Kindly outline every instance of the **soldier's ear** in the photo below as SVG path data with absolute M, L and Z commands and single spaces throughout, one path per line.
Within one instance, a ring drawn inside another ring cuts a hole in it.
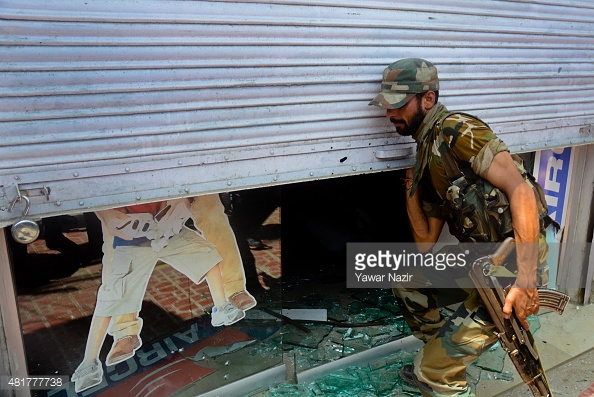
M 423 97 L 422 98 L 422 105 L 424 109 L 428 110 L 432 108 L 436 103 L 436 93 L 433 91 L 427 91 Z

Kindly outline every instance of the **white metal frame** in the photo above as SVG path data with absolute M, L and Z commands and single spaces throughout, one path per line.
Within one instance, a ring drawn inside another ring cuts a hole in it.
M 569 200 L 567 219 L 562 241 L 557 280 L 560 290 L 569 294 L 574 301 L 583 302 L 588 303 L 588 299 L 591 293 L 594 263 L 588 259 L 591 255 L 590 246 L 593 241 L 587 241 L 588 228 L 591 223 L 591 209 L 594 198 L 593 194 L 594 180 L 594 168 L 591 164 L 594 158 L 594 145 L 575 147 L 575 157 Z
M 9 357 L 10 373 L 5 375 L 27 377 L 27 368 L 20 319 L 18 312 L 16 297 L 17 296 L 6 242 L 5 229 L 0 229 L 0 308 L 2 312 L 2 326 L 4 330 Z M 30 395 L 28 391 L 23 389 L 14 389 L 15 397 L 25 397 Z

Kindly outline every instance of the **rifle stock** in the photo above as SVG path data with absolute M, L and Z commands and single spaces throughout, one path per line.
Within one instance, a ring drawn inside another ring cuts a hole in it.
M 492 266 L 499 266 L 515 247 L 514 238 L 508 238 L 501 245 L 494 254 L 477 259 L 472 265 L 470 276 L 491 316 L 497 331 L 497 335 L 503 348 L 508 354 L 522 379 L 529 387 L 535 397 L 546 397 L 553 396 L 531 334 L 528 330 L 523 329 L 514 312 L 510 319 L 504 319 L 503 314 L 506 292 L 496 277 L 489 275 L 489 271 Z M 560 292 L 543 288 L 538 288 L 540 307 L 554 311 L 558 314 L 562 314 L 570 297 Z

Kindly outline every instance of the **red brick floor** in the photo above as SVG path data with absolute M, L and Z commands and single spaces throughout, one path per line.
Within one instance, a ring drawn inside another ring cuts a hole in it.
M 18 304 L 23 332 L 25 334 L 38 330 L 92 315 L 95 305 L 96 294 L 101 278 L 101 263 L 80 269 L 70 277 L 56 280 L 33 293 L 19 295 Z M 144 301 L 154 303 L 169 313 L 183 320 L 199 317 L 212 309 L 212 301 L 206 281 L 196 285 L 183 275 L 168 265 L 160 264 L 155 269 L 148 284 Z M 280 240 L 266 240 L 262 242 L 272 248 L 252 251 L 256 260 L 256 266 L 259 273 L 265 273 L 274 278 L 279 278 L 281 274 L 281 263 Z M 44 240 L 40 240 L 30 245 L 29 252 L 52 254 L 45 244 Z M 85 232 L 68 233 L 69 238 L 80 245 L 87 241 Z M 280 210 L 276 210 L 264 224 L 280 224 Z

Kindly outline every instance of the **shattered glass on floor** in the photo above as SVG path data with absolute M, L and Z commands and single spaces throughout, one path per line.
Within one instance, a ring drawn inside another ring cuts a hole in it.
M 403 396 L 410 395 L 403 384 L 399 376 L 399 371 L 404 365 L 412 363 L 415 354 L 402 350 L 385 357 L 371 362 L 365 366 L 352 366 L 329 373 L 307 385 L 300 384 L 296 385 L 283 384 L 269 390 L 265 397 L 290 396 L 338 396 L 342 397 L 377 396 Z
M 315 293 L 290 302 L 293 306 L 304 308 L 323 308 L 327 310 L 327 321 L 291 320 L 291 324 L 284 323 L 280 332 L 280 345 L 283 353 L 294 361 L 295 371 L 298 379 L 299 373 L 317 366 L 325 364 L 407 336 L 411 335 L 390 290 L 354 290 L 357 292 L 332 300 L 330 296 Z M 259 395 L 264 397 L 293 396 L 314 397 L 318 396 L 357 397 L 420 396 L 418 389 L 406 384 L 401 378 L 399 372 L 404 365 L 412 363 L 416 352 L 401 350 L 361 366 L 352 366 L 324 374 L 309 384 L 281 384 Z M 480 357 L 467 371 L 467 380 L 473 389 L 482 380 L 492 380 L 510 382 L 514 380 L 514 373 L 503 370 L 507 354 L 498 342 Z M 538 331 L 540 324 L 537 316 L 531 316 L 529 320 L 532 333 Z M 448 315 L 448 309 L 444 309 L 444 315 Z
M 315 292 L 291 299 L 290 294 L 283 294 L 283 308 L 269 306 L 267 321 L 276 316 L 276 321 L 282 320 L 281 330 L 269 339 L 252 346 L 249 354 L 253 356 L 282 354 L 293 363 L 297 379 L 299 373 L 340 359 L 408 336 L 411 332 L 404 320 L 393 296 L 391 290 L 345 290 L 337 291 L 334 295 L 329 288 L 323 295 Z M 352 366 L 325 375 L 310 384 L 281 384 L 260 395 L 269 397 L 286 396 L 396 396 L 395 392 L 404 393 L 399 375 L 400 368 L 407 363 L 412 363 L 415 353 L 401 351 L 369 363 L 364 366 Z M 319 316 L 319 309 L 325 309 L 325 321 L 287 318 L 278 315 L 287 308 L 297 310 L 307 318 L 308 310 L 313 317 Z M 252 315 L 256 315 L 257 311 L 253 311 Z
M 292 320 L 288 323 L 284 323 L 281 330 L 283 351 L 291 353 L 295 360 L 296 371 L 300 372 L 368 349 L 372 347 L 384 344 L 410 335 L 410 331 L 406 325 L 398 307 L 390 290 L 356 290 L 357 292 L 346 296 L 342 295 L 332 299 L 329 295 L 311 294 L 290 302 L 290 306 L 297 306 L 301 309 L 309 309 L 316 310 L 321 308 L 327 310 L 327 321 Z M 282 303 L 287 306 L 287 301 Z

